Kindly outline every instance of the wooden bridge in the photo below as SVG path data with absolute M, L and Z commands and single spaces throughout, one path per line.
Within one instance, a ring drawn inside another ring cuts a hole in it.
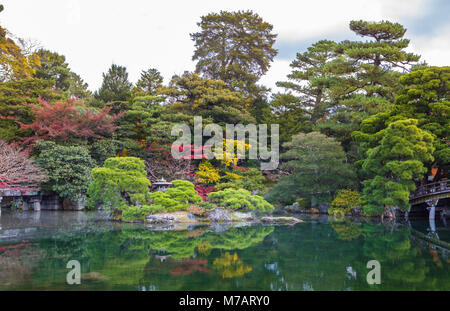
M 410 202 L 411 206 L 420 204 L 425 203 L 428 205 L 429 215 L 429 219 L 434 219 L 435 215 L 436 207 L 440 199 L 450 198 L 450 180 L 442 180 L 442 181 L 426 184 L 427 185 L 417 187 L 416 191 L 410 196 Z M 441 216 L 445 216 L 446 210 L 441 211 Z
M 424 203 L 429 200 L 434 200 L 446 198 L 450 198 L 450 180 L 445 180 L 441 181 L 427 184 L 426 185 L 417 187 L 416 191 L 410 196 L 410 204 L 413 205 Z

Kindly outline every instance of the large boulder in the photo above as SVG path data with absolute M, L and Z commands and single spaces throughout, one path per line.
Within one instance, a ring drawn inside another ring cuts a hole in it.
M 231 222 L 232 220 L 232 218 L 228 212 L 224 209 L 220 208 L 217 208 L 210 211 L 208 217 L 209 218 L 211 222 Z

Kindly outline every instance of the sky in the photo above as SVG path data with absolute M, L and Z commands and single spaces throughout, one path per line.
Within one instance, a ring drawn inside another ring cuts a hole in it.
M 111 0 L 0 0 L 6 9 L 0 14 L 0 24 L 16 36 L 36 40 L 42 47 L 65 55 L 71 69 L 78 74 L 88 83 L 91 90 L 99 89 L 103 75 L 113 63 L 127 67 L 130 81 L 134 83 L 139 79 L 140 72 L 149 68 L 155 68 L 159 70 L 167 83 L 173 75 L 194 70 L 195 64 L 192 60 L 194 45 L 189 34 L 199 31 L 197 24 L 202 16 L 212 12 L 246 10 L 252 10 L 274 26 L 273 32 L 278 35 L 275 47 L 278 51 L 269 71 L 259 82 L 274 91 L 282 91 L 275 86 L 276 81 L 285 81 L 290 69 L 289 65 L 298 52 L 303 52 L 313 43 L 322 39 L 337 40 L 359 40 L 348 27 L 350 20 L 363 20 L 376 21 L 387 20 L 400 23 L 407 28 L 405 37 L 411 40 L 408 50 L 420 55 L 428 64 L 439 66 L 449 65 L 450 47 L 450 0 L 444 0 L 294 0 L 256 0 L 169 0 L 159 1 L 129 0 L 125 1 Z

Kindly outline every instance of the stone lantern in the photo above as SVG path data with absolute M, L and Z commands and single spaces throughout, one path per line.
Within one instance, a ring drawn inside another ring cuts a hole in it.
M 165 192 L 172 184 L 171 182 L 167 182 L 164 178 L 161 178 L 161 179 L 153 183 L 152 182 L 152 186 L 154 190 L 154 191 L 158 191 Z

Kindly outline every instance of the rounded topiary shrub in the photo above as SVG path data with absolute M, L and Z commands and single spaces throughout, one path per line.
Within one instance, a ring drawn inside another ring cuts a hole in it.
M 89 207 L 96 207 L 103 204 L 106 208 L 117 209 L 123 209 L 124 206 L 140 206 L 146 203 L 150 198 L 149 187 L 151 184 L 146 176 L 145 165 L 143 160 L 133 157 L 116 157 L 105 160 L 103 167 L 93 168 L 92 175 L 93 180 L 89 186 L 88 191 L 89 199 L 88 203 Z
M 265 200 L 260 196 L 256 195 L 252 195 L 248 190 L 242 189 L 236 189 L 228 188 L 221 191 L 213 192 L 208 195 L 212 202 L 219 206 L 229 208 L 235 210 L 251 211 L 255 211 L 259 213 L 270 213 L 274 210 L 274 206 Z

